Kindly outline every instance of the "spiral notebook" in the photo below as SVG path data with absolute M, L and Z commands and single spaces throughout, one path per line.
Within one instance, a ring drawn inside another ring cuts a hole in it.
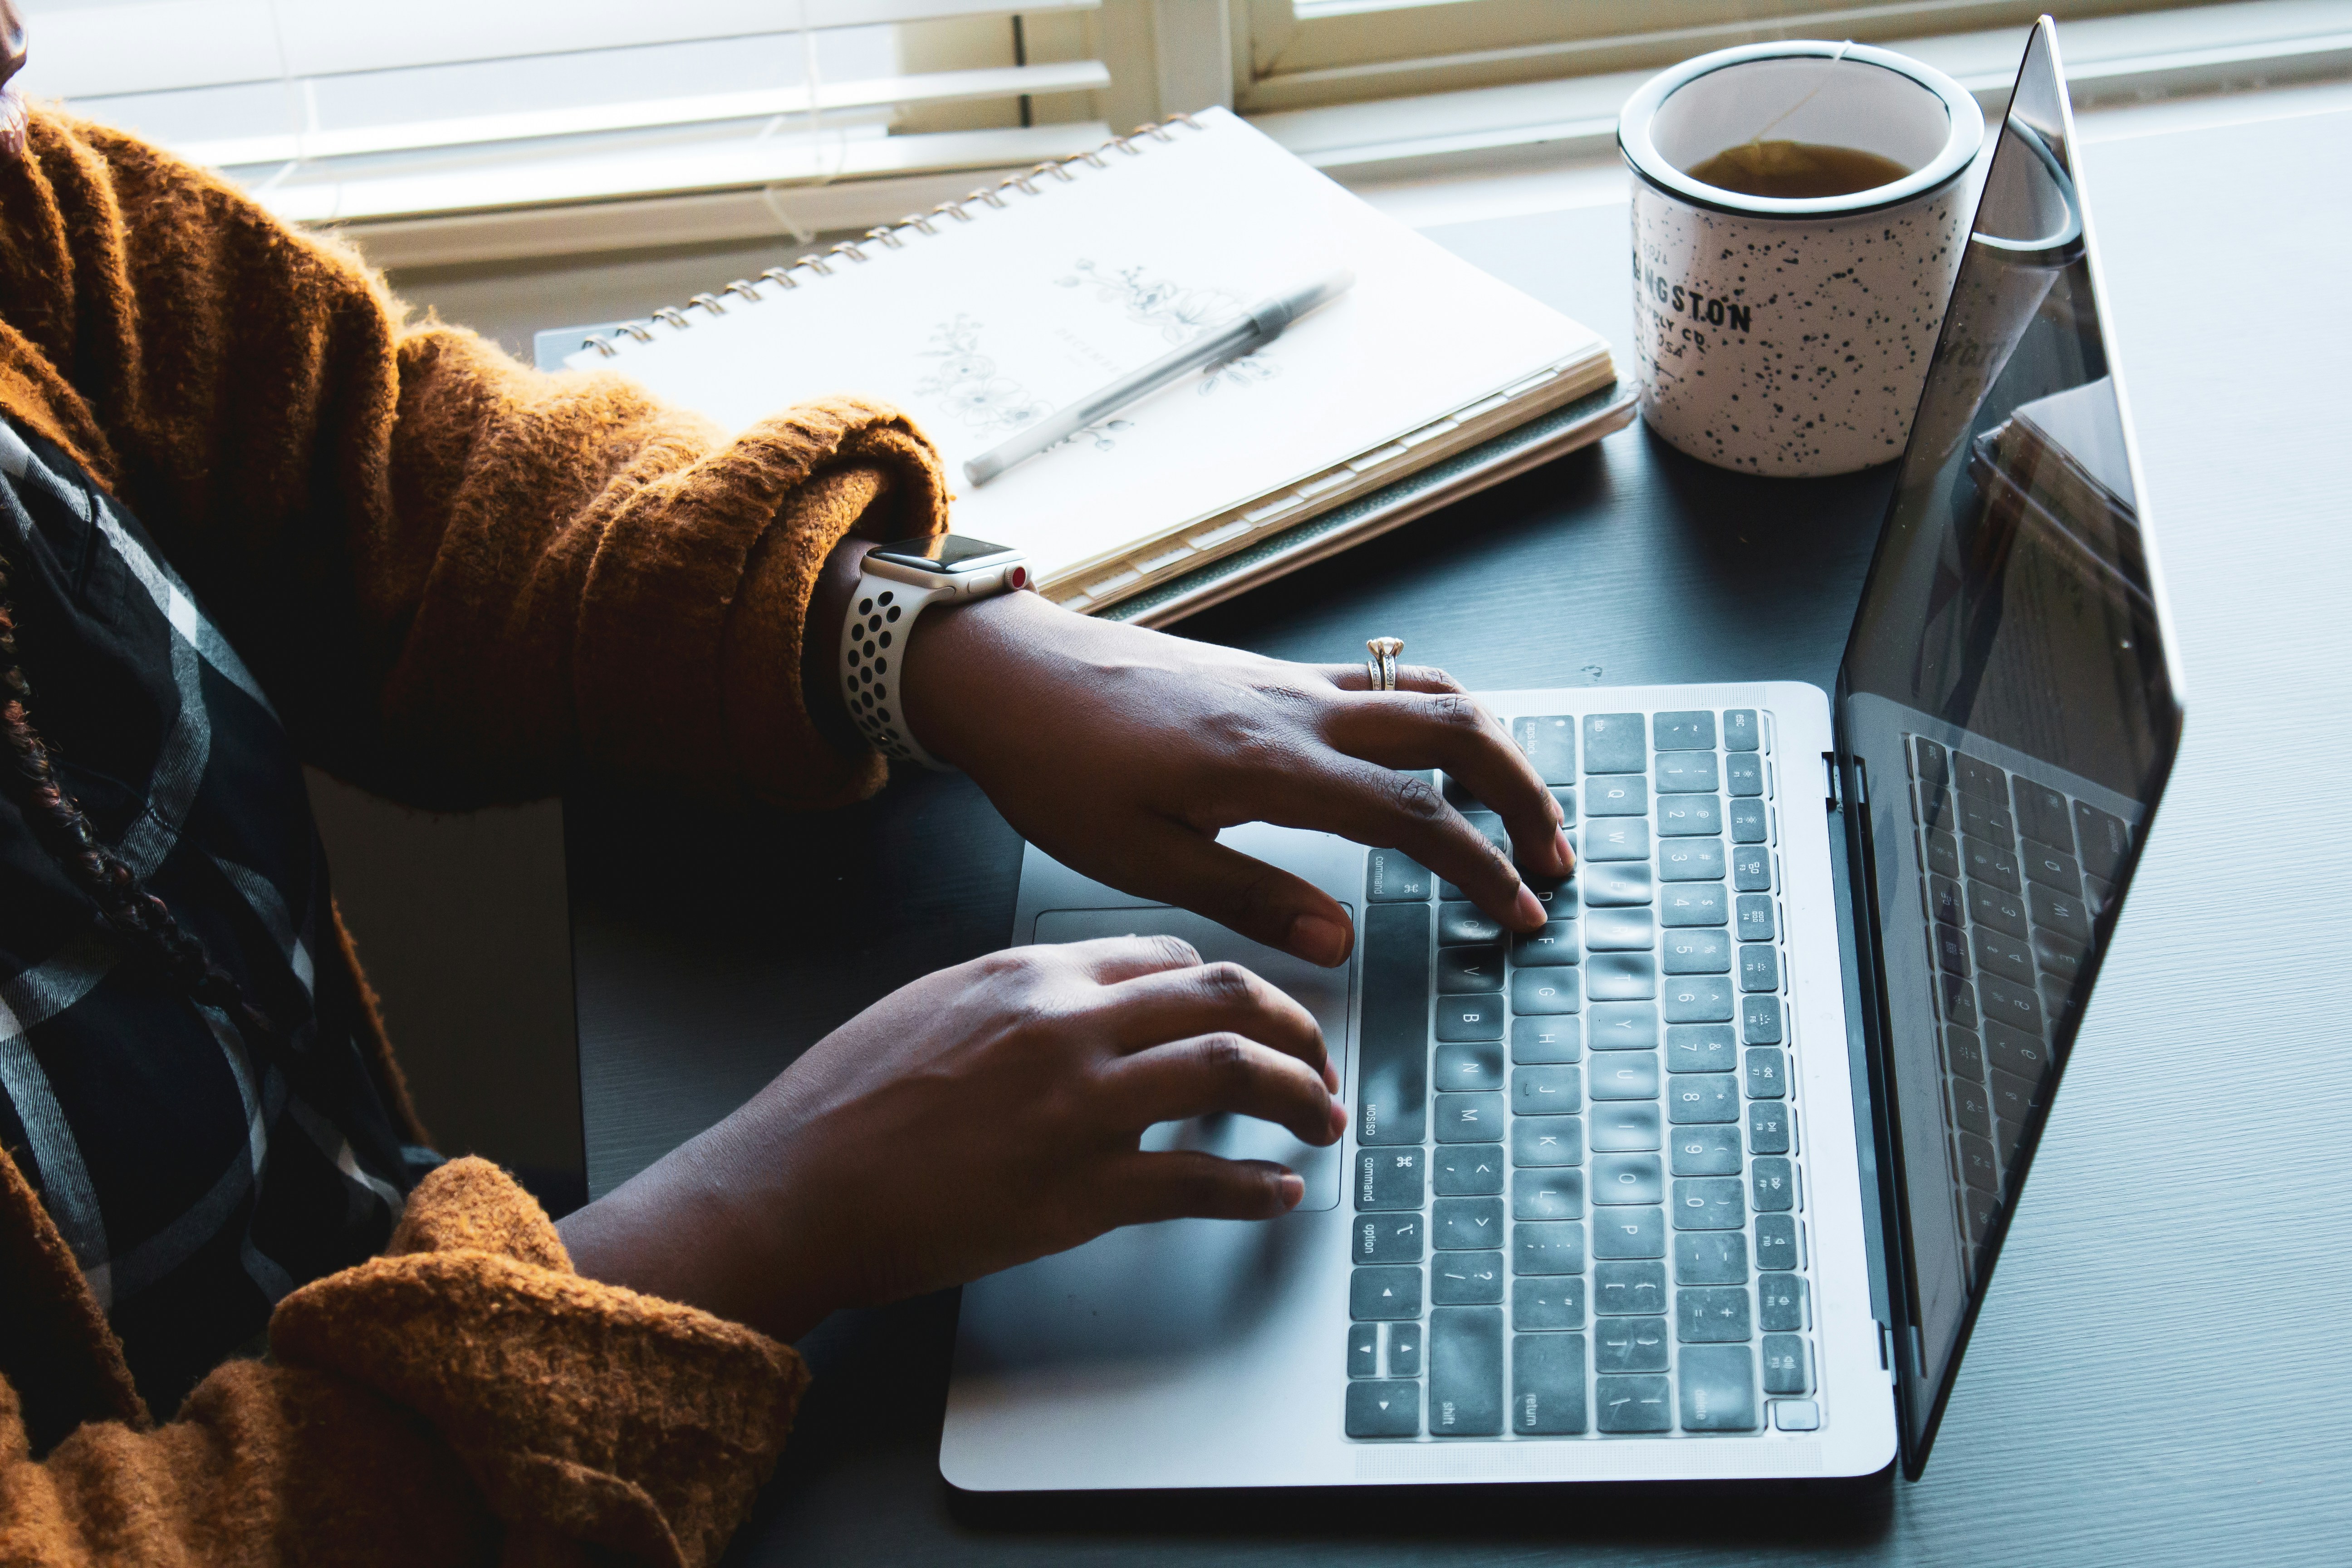
M 1068 607 L 1150 622 L 1170 619 L 1597 437 L 1632 417 L 1601 338 L 1384 216 L 1230 113 L 1213 110 L 1164 122 L 693 300 L 574 343 L 565 365 L 615 370 L 736 431 L 796 401 L 850 392 L 903 406 L 940 447 L 955 482 L 954 527 L 1027 552 L 1042 592 Z M 960 482 L 962 461 L 1274 292 L 1340 266 L 1356 272 L 1355 288 L 1254 353 L 1218 364 L 1128 407 L 981 488 Z

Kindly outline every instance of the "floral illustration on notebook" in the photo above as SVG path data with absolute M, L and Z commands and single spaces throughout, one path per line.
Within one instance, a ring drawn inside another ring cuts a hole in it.
M 933 330 L 930 347 L 919 353 L 940 362 L 933 373 L 914 384 L 916 393 L 933 397 L 971 428 L 983 431 L 1019 429 L 1050 412 L 1053 405 L 1030 394 L 1019 382 L 997 374 L 996 362 L 980 352 L 980 337 L 985 324 L 961 313 Z
M 1096 300 L 1119 306 L 1132 321 L 1157 326 L 1171 343 L 1183 343 L 1240 314 L 1244 308 L 1240 297 L 1223 288 L 1188 289 L 1167 279 L 1152 276 L 1140 265 L 1108 270 L 1087 258 L 1076 261 L 1073 273 L 1055 280 L 1063 288 L 1076 289 L 1093 284 Z M 1224 384 L 1239 388 L 1261 384 L 1279 374 L 1279 365 L 1254 353 L 1205 366 L 1197 391 L 1205 397 Z

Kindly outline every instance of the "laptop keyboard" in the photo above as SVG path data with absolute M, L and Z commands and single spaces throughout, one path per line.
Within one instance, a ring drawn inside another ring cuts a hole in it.
M 1367 869 L 1347 1365 L 1346 1434 L 1354 1439 L 1588 1437 L 1811 1430 L 1819 1426 L 1803 1220 L 1805 1203 L 1790 1064 L 1775 774 L 1768 714 L 1732 710 L 1538 716 L 1515 720 L 1514 736 L 1563 805 L 1580 861 L 1574 879 L 1545 892 L 1551 919 L 1540 932 L 1514 936 L 1401 853 L 1372 850 Z M 1472 823 L 1507 846 L 1498 819 L 1469 808 Z
M 2121 818 L 2038 782 L 1919 735 L 1907 735 L 1916 849 L 1924 875 L 1927 931 L 1934 958 L 1946 1070 L 1946 1113 L 1964 1234 L 1983 1244 L 2004 1192 L 2024 1118 L 2046 1095 L 2055 1031 L 2088 953 L 2093 920 L 2112 896 L 2112 880 L 2129 847 L 2128 828 Z

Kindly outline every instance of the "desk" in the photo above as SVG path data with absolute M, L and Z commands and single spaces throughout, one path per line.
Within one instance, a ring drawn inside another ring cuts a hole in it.
M 2168 1563 L 2340 1561 L 2352 1533 L 2352 1337 L 2341 1324 L 2352 1298 L 2352 949 L 2326 910 L 2350 887 L 2352 558 L 2343 475 L 2352 413 L 2345 384 L 2352 110 L 2339 94 L 2242 103 L 2108 115 L 2085 152 L 2086 181 L 2188 678 L 2188 740 L 1925 1481 L 1697 1489 L 1517 1489 L 1003 1500 L 955 1496 L 935 1461 L 955 1310 L 952 1294 L 833 1319 L 804 1343 L 818 1377 L 781 1470 L 730 1559 L 742 1563 Z M 669 837 L 625 799 L 573 797 L 567 809 L 586 1142 L 592 1189 L 602 1192 L 730 1110 L 809 1043 L 893 985 L 1004 942 L 1021 846 L 967 782 L 923 777 L 819 826 L 745 817 Z M 1192 620 L 1182 632 L 1296 659 L 1351 658 L 1370 633 L 1394 633 L 1476 688 L 1784 677 L 1831 684 L 1890 476 L 1797 484 L 1740 479 L 1680 458 L 1638 429 Z M 1454 226 L 1434 237 L 1625 343 L 1624 213 L 1611 207 Z

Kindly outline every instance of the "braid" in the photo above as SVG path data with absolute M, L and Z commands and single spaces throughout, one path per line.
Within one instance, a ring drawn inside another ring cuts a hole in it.
M 219 1008 L 260 1041 L 277 1041 L 277 1027 L 193 934 L 93 833 L 84 814 L 56 777 L 47 746 L 32 725 L 26 707 L 31 692 L 19 658 L 12 608 L 7 596 L 9 563 L 0 553 L 0 795 L 16 805 L 36 840 L 75 886 L 95 903 L 105 924 L 138 956 L 178 985 L 193 1001 Z

